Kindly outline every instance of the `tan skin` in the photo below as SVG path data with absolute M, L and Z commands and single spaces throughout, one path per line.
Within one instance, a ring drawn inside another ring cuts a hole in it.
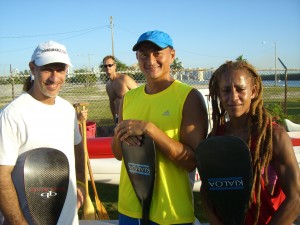
M 124 74 L 117 73 L 116 70 L 116 66 L 115 61 L 111 58 L 109 58 L 104 61 L 103 60 L 103 65 L 112 65 L 114 66 L 104 68 L 105 71 L 109 78 L 109 80 L 106 85 L 106 91 L 108 95 L 110 104 L 110 108 L 114 121 L 116 118 L 116 114 L 118 114 L 118 112 L 121 100 L 124 94 L 128 91 L 137 87 L 137 83 L 129 76 Z
M 60 63 L 55 63 L 46 65 L 40 67 L 35 65 L 34 63 L 30 62 L 29 65 L 31 71 L 35 78 L 34 86 L 28 92 L 32 97 L 41 102 L 45 104 L 52 105 L 55 103 L 55 99 L 58 94 L 61 87 L 65 81 L 66 76 L 68 67 L 64 64 Z M 7 221 L 12 225 L 26 225 L 28 224 L 24 217 L 19 205 L 17 194 L 11 178 L 11 174 L 13 170 L 14 166 L 0 165 L 0 208 Z M 83 147 L 82 142 L 74 146 L 76 169 L 76 174 L 77 180 L 84 182 L 85 178 L 84 167 L 84 162 Z M 77 208 L 79 209 L 83 203 L 85 196 L 85 191 L 84 187 L 78 186 L 77 189 Z
M 189 171 L 194 170 L 196 166 L 195 149 L 200 141 L 206 138 L 208 127 L 207 112 L 203 97 L 197 90 L 193 89 L 189 94 L 184 105 L 182 120 L 180 137 L 180 141 L 175 141 L 169 137 L 154 124 L 150 122 L 138 120 L 123 120 L 122 115 L 122 101 L 119 112 L 120 121 L 115 130 L 112 146 L 113 152 L 118 161 L 122 159 L 122 151 L 120 145 L 121 141 L 125 141 L 128 145 L 140 145 L 141 135 L 147 134 L 153 139 L 159 151 L 160 151 L 175 163 Z M 175 56 L 175 50 L 168 48 L 162 50 L 158 48 L 153 44 L 145 42 L 140 47 L 136 54 L 140 67 L 141 71 L 145 74 L 147 82 L 146 87 L 146 92 L 149 94 L 154 94 L 160 92 L 170 86 L 175 81 L 170 75 L 170 65 L 173 61 Z
M 286 131 L 281 126 L 274 126 L 273 131 L 273 153 L 272 164 L 277 174 L 282 189 L 286 196 L 286 198 L 279 208 L 274 214 L 268 225 L 286 225 L 291 224 L 300 213 L 300 172 L 291 141 Z M 257 95 L 257 88 L 252 82 L 250 75 L 246 74 L 244 70 L 228 71 L 227 76 L 223 76 L 219 82 L 219 87 L 220 94 L 219 98 L 223 107 L 228 113 L 231 121 L 226 123 L 226 127 L 224 135 L 233 135 L 241 138 L 247 141 L 248 137 L 247 136 L 248 130 L 247 123 L 251 101 Z M 212 210 L 207 207 L 209 220 L 211 225 L 224 225 L 213 213 Z
M 82 123 L 86 122 L 86 121 L 88 117 L 88 109 L 85 109 L 81 110 L 81 111 L 77 113 L 78 123 L 78 124 L 82 124 Z

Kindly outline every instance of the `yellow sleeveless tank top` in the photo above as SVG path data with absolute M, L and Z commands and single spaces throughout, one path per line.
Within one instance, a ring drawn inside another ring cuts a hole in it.
M 157 149 L 156 152 L 157 161 L 156 170 L 156 175 L 150 213 L 150 220 L 160 224 L 190 223 L 194 221 L 194 215 L 192 195 L 187 171 L 175 164 L 165 156 Z M 179 140 L 181 122 L 182 118 L 182 112 L 186 97 L 193 88 L 176 80 L 166 89 L 159 93 L 150 95 L 145 93 L 145 84 L 126 93 L 123 103 L 123 120 L 132 119 L 150 121 L 152 122 L 170 137 L 176 140 Z M 120 182 L 119 189 L 119 195 L 118 208 L 119 212 L 130 217 L 137 218 L 142 218 L 142 209 L 131 184 L 123 161 L 122 161 Z

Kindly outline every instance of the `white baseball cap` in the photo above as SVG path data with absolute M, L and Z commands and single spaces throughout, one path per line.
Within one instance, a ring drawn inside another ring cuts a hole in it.
M 31 58 L 31 62 L 33 62 L 34 61 L 37 66 L 41 66 L 52 63 L 63 63 L 72 66 L 70 59 L 67 53 L 66 47 L 63 45 L 53 41 L 47 41 L 49 42 L 40 43 L 33 53 Z

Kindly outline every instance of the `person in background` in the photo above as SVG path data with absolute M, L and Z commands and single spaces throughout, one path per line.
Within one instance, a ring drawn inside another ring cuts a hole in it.
M 119 122 L 115 129 L 112 146 L 115 157 L 122 162 L 120 178 L 118 207 L 120 225 L 131 224 L 139 224 L 142 216 L 142 212 L 140 204 L 129 179 L 123 160 L 121 142 L 131 145 L 140 145 L 143 134 L 151 137 L 155 143 L 157 164 L 155 181 L 150 213 L 150 224 L 191 224 L 195 221 L 192 190 L 188 172 L 194 171 L 196 167 L 195 149 L 200 141 L 206 138 L 208 127 L 208 117 L 204 99 L 199 91 L 172 78 L 170 66 L 175 58 L 175 51 L 171 37 L 165 32 L 155 30 L 146 32 L 140 36 L 137 42 L 133 47 L 141 70 L 146 78 L 146 84 L 140 86 L 127 92 L 120 103 Z
M 115 123 L 118 123 L 118 113 L 120 102 L 124 94 L 128 91 L 137 87 L 137 83 L 129 76 L 125 74 L 121 74 L 116 72 L 116 66 L 117 68 L 115 57 L 110 55 L 103 57 L 103 65 L 102 65 L 109 79 L 107 83 L 106 84 L 106 91 L 108 95 L 109 98 L 110 108 Z
M 58 94 L 65 81 L 68 69 L 71 63 L 65 46 L 54 41 L 50 41 L 39 44 L 35 50 L 29 63 L 29 67 L 33 76 L 35 81 L 30 89 L 23 93 L 4 108 L 0 113 L 0 210 L 5 219 L 4 224 L 17 225 L 24 225 L 33 224 L 32 220 L 26 200 L 22 198 L 24 190 L 24 185 L 17 185 L 22 183 L 22 177 L 13 177 L 12 172 L 21 162 L 18 156 L 33 149 L 40 148 L 53 148 L 62 151 L 67 157 L 70 165 L 69 186 L 67 195 L 63 209 L 57 224 L 62 225 L 70 224 L 75 225 L 79 224 L 77 213 L 83 202 L 85 197 L 85 189 L 83 185 L 85 180 L 84 165 L 84 152 L 82 142 L 82 138 L 79 131 L 75 109 L 70 103 L 58 96 Z
M 235 61 L 229 61 L 220 66 L 212 75 L 209 84 L 209 93 L 212 103 L 213 112 L 212 113 L 213 127 L 209 136 L 214 136 L 227 135 L 236 136 L 244 140 L 248 145 L 252 155 L 253 171 L 253 184 L 249 208 L 245 220 L 245 225 L 255 225 L 276 224 L 280 225 L 291 224 L 300 213 L 300 174 L 298 166 L 291 141 L 285 129 L 273 121 L 271 116 L 263 105 L 263 87 L 261 78 L 254 67 L 245 60 L 239 60 Z M 220 220 L 212 204 L 201 188 L 201 195 L 206 211 L 207 216 L 211 225 L 219 225 L 224 224 Z

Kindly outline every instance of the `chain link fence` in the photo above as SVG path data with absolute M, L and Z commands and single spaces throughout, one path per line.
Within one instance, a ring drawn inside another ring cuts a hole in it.
M 59 95 L 67 100 L 71 103 L 85 102 L 89 103 L 88 110 L 88 119 L 97 124 L 97 136 L 111 136 L 114 124 L 110 110 L 108 96 L 105 87 L 108 78 L 104 72 L 91 72 L 82 73 L 69 73 L 65 83 Z M 287 117 L 300 124 L 300 69 L 277 70 L 263 69 L 258 71 L 263 80 L 264 90 L 264 101 L 266 106 L 280 117 Z M 11 101 L 23 92 L 23 85 L 29 74 L 22 75 L 0 76 L 0 110 Z M 208 83 L 211 76 L 214 71 L 213 69 L 184 69 L 182 70 L 172 71 L 172 76 L 176 79 L 188 84 L 199 90 L 204 90 L 208 88 Z M 118 71 L 121 73 L 128 74 L 140 85 L 145 83 L 145 76 L 138 70 L 133 70 L 129 71 Z M 203 97 L 207 100 L 207 96 Z

